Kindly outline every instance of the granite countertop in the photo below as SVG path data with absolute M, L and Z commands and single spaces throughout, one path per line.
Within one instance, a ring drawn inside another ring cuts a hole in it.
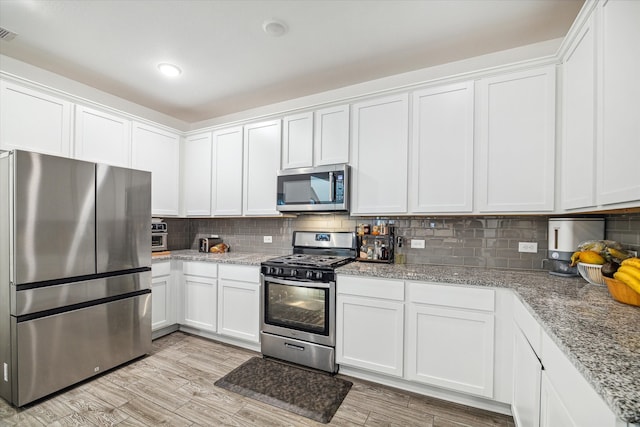
M 176 250 L 171 252 L 152 256 L 152 263 L 171 259 L 187 261 L 197 261 L 246 265 L 260 266 L 260 263 L 276 256 L 272 254 L 240 252 L 231 251 L 226 253 L 206 253 L 195 250 Z
M 640 308 L 616 302 L 610 296 L 606 287 L 591 285 L 581 278 L 564 278 L 551 275 L 543 271 L 521 271 L 449 266 L 381 264 L 354 262 L 339 268 L 337 272 L 341 274 L 491 287 L 509 288 L 513 290 L 544 330 L 609 406 L 615 415 L 626 422 L 640 423 Z

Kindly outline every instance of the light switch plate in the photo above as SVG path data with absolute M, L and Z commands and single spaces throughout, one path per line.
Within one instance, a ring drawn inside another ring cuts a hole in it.
M 263 243 L 272 243 L 272 236 L 263 236 Z
M 411 248 L 425 248 L 425 240 L 421 239 L 411 239 Z

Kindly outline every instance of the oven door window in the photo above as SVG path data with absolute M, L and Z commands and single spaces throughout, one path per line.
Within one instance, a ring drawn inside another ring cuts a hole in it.
M 265 323 L 272 325 L 323 335 L 329 336 L 329 289 L 313 287 L 285 285 L 266 282 Z

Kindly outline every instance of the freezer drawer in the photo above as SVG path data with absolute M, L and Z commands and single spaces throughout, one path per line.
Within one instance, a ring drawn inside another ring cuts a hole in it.
M 18 322 L 12 316 L 12 327 L 17 353 L 12 371 L 13 403 L 20 407 L 28 403 L 150 352 L 151 348 L 151 292 L 141 295 L 28 321 Z
M 96 300 L 113 299 L 118 296 L 149 289 L 151 284 L 151 270 L 95 279 L 61 284 L 21 290 L 12 289 L 12 300 L 11 315 L 20 316 L 39 313 L 35 316 L 52 314 L 45 311 L 81 304 L 88 305 Z

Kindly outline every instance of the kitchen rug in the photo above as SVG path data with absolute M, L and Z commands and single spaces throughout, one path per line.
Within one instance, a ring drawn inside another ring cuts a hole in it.
M 326 374 L 292 366 L 274 360 L 257 357 L 253 357 L 216 382 L 215 385 L 231 391 L 322 423 L 328 423 L 332 418 L 352 386 L 351 382 Z

